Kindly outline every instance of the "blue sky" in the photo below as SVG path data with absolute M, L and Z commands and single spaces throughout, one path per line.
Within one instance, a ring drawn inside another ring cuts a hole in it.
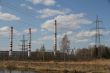
M 32 27 L 32 50 L 37 50 L 35 49 L 40 48 L 41 45 L 44 44 L 47 50 L 53 50 L 54 42 L 54 20 L 57 20 L 58 28 L 58 45 L 61 41 L 60 39 L 66 34 L 67 34 L 71 42 L 71 49 L 76 48 L 80 48 L 87 47 L 94 44 L 94 37 L 93 37 L 95 34 L 94 27 L 95 29 L 95 23 L 92 23 L 96 20 L 96 16 L 98 15 L 100 20 L 104 21 L 102 22 L 104 23 L 100 23 L 100 27 L 102 27 L 105 29 L 100 32 L 103 34 L 101 41 L 104 44 L 109 46 L 110 40 L 109 38 L 110 34 L 110 15 L 109 17 L 110 9 L 110 1 L 108 0 L 0 0 L 0 49 L 3 50 L 9 50 L 9 33 L 10 27 L 13 26 L 14 28 L 14 50 L 20 50 L 21 47 L 17 45 L 21 45 L 20 39 L 21 41 L 22 37 L 22 34 L 26 35 L 26 39 L 28 39 L 28 28 Z

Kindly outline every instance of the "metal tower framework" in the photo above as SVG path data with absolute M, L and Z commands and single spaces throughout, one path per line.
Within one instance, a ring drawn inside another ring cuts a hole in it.
M 100 28 L 100 22 L 103 22 L 101 21 L 100 21 L 98 15 L 95 22 L 96 24 L 96 30 L 95 39 L 95 43 L 96 47 L 99 47 L 101 44 L 101 37 L 102 35 L 100 30 L 103 28 Z
M 21 41 L 22 43 L 22 45 L 20 45 L 22 48 L 21 47 L 22 51 L 27 51 L 28 48 L 26 47 L 29 45 L 26 45 L 26 41 L 28 40 L 25 39 L 25 35 L 24 34 Z

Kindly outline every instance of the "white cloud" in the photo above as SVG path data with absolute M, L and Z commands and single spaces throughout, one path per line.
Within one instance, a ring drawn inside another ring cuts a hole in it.
M 23 3 L 24 4 L 20 4 L 21 7 L 23 7 L 27 5 Z
M 79 41 L 77 42 L 85 41 L 85 42 L 94 37 L 95 39 L 96 31 L 94 30 L 92 31 L 82 31 L 76 34 L 75 38 Z M 110 31 L 108 31 L 100 30 L 99 36 L 100 35 L 110 35 Z M 92 44 L 94 43 L 90 44 L 90 45 L 94 45 Z
M 13 32 L 15 36 L 17 36 L 21 35 L 21 32 L 20 32 L 15 29 L 13 29 Z
M 54 40 L 54 35 L 49 35 L 45 36 L 38 40 L 44 41 L 49 40 Z
M 7 37 L 11 35 L 9 35 L 11 30 L 10 27 L 6 26 L 2 27 L 0 29 L 0 36 L 6 36 Z M 18 35 L 17 36 L 21 34 L 17 31 L 18 30 L 13 29 L 14 35 Z
M 54 27 L 55 29 L 54 24 L 56 23 L 54 23 L 56 19 L 57 21 L 58 32 L 59 31 L 64 31 L 62 32 L 69 31 L 76 29 L 80 27 L 80 25 L 85 24 L 91 24 L 92 22 L 85 18 L 83 13 L 78 13 L 80 14 L 75 14 L 63 15 L 59 15 L 53 19 L 49 20 L 48 20 L 44 23 L 41 25 L 41 27 L 48 30 L 49 31 L 54 31 Z
M 2 27 L 0 28 L 0 32 L 8 32 L 10 28 L 7 26 Z
M 56 2 L 55 0 L 29 0 L 34 4 L 42 4 L 48 6 L 54 5 Z
M 31 6 L 27 6 L 28 9 L 31 10 L 33 9 Z
M 20 18 L 14 15 L 7 13 L 0 12 L 0 20 L 11 21 L 16 20 L 20 20 Z
M 47 30 L 42 29 L 39 31 L 45 32 Z
M 32 28 L 31 31 L 33 33 L 37 32 L 37 29 L 36 28 Z M 29 33 L 29 29 L 27 29 L 23 31 L 26 33 Z
M 43 42 L 38 40 L 34 40 L 33 39 L 32 44 L 39 45 L 43 44 Z
M 82 43 L 88 42 L 89 39 L 87 38 L 81 38 L 76 36 L 81 32 L 77 33 L 79 32 L 76 32 L 69 31 L 67 32 L 63 34 L 62 34 L 60 39 L 62 39 L 65 34 L 67 35 L 70 41 L 70 42 L 77 43 L 81 43 L 84 42 Z
M 89 39 L 78 39 L 77 38 L 76 43 L 80 43 L 83 42 L 84 43 L 89 41 Z
M 58 39 L 58 41 L 59 43 L 64 36 L 66 34 L 71 42 L 73 43 L 71 44 L 78 43 L 85 43 L 90 42 L 93 37 L 94 35 L 95 37 L 96 32 L 94 31 L 84 31 L 78 32 L 68 31 L 65 33 L 59 34 L 57 35 Z M 39 37 L 39 41 L 43 41 L 41 42 L 46 41 L 50 40 L 54 42 L 54 34 L 52 35 L 47 35 L 40 38 Z M 102 32 L 101 30 L 101 34 L 102 34 L 106 31 L 104 31 Z M 107 32 L 106 35 L 110 32 L 108 31 L 105 32 Z
M 77 34 L 76 37 L 80 39 L 89 38 L 93 37 L 94 36 L 95 38 L 96 32 L 95 30 L 91 31 L 82 31 Z M 110 33 L 110 31 L 108 31 L 100 30 L 99 36 L 100 35 L 109 35 Z
M 43 36 L 38 39 L 40 41 L 46 41 L 50 40 L 54 41 L 55 35 L 54 37 L 54 33 L 53 35 L 47 35 Z M 65 34 L 68 34 L 66 35 L 70 36 L 74 33 L 72 31 L 68 31 L 68 32 L 60 34 L 57 35 L 57 39 L 60 40 L 62 39 Z
M 95 36 L 96 32 L 97 31 L 83 31 L 79 32 L 76 36 L 76 37 L 81 39 L 82 37 L 82 39 L 85 38 L 89 38 L 93 36 Z
M 89 46 L 94 46 L 95 44 L 96 43 L 93 42 L 89 43 Z
M 5 26 L 3 27 L 1 27 L 0 30 L 0 36 L 8 36 L 9 28 L 10 27 Z
M 41 18 L 45 18 L 52 17 L 58 15 L 63 15 L 67 12 L 63 10 L 58 10 L 46 8 L 47 9 L 43 9 L 37 12 L 41 14 L 39 17 Z
M 110 35 L 110 30 L 106 31 L 104 31 L 100 32 L 104 34 L 102 35 Z
M 34 10 L 32 6 L 27 5 L 23 3 L 24 4 L 20 4 L 20 6 L 24 8 L 25 7 L 30 10 Z

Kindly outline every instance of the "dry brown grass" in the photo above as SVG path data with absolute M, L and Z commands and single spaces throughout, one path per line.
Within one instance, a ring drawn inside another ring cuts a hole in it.
M 58 71 L 62 72 L 66 70 L 70 72 L 73 72 L 74 73 L 74 71 L 80 71 L 90 73 L 88 72 L 93 72 L 98 71 L 98 72 L 99 73 L 100 70 L 100 72 L 109 73 L 110 73 L 110 60 L 100 59 L 101 60 L 86 61 L 81 61 L 73 62 L 75 61 L 69 62 L 56 62 L 52 61 L 48 62 L 43 62 L 29 61 L 0 61 L 0 68 L 3 68 L 12 67 L 10 66 L 15 67 L 19 69 L 29 69 L 37 71 Z

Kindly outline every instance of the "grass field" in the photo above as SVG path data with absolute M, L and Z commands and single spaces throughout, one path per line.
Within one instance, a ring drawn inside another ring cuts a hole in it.
M 81 61 L 73 62 L 75 61 L 69 62 L 57 62 L 51 61 L 47 62 L 43 62 L 29 61 L 0 61 L 0 68 L 3 69 L 15 69 L 26 70 L 30 69 L 28 70 L 41 71 L 57 71 L 61 73 L 62 72 L 66 71 L 72 73 L 70 72 L 74 73 L 74 71 L 78 71 L 78 73 L 82 73 L 80 72 L 85 73 L 110 73 L 110 60 L 104 60 L 100 59 L 102 60 L 87 61 Z

